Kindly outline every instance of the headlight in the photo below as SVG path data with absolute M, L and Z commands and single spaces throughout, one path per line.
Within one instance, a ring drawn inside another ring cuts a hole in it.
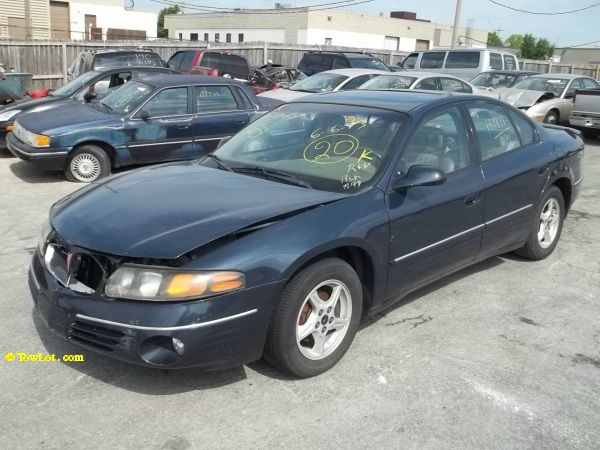
M 38 249 L 43 256 L 44 250 L 44 248 L 49 235 L 52 231 L 52 226 L 48 218 L 44 223 L 41 228 L 40 234 L 40 238 L 38 244 Z
M 20 110 L 8 110 L 10 111 L 5 111 L 1 113 L 0 114 L 0 121 L 5 121 L 9 120 L 16 115 L 22 111 Z
M 231 271 L 208 271 L 188 272 L 165 268 L 158 268 L 124 265 L 115 271 L 108 280 L 105 287 L 105 295 L 109 297 L 130 299 L 137 300 L 162 301 L 196 299 L 240 289 L 245 286 L 245 277 L 242 273 Z

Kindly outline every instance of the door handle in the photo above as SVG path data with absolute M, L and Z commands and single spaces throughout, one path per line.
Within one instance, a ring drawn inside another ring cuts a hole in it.
M 464 204 L 467 206 L 473 206 L 479 204 L 481 200 L 481 195 L 478 193 L 467 196 L 464 200 Z
M 190 122 L 186 122 L 184 123 L 178 123 L 177 126 L 178 129 L 186 129 L 190 127 L 191 125 L 191 123 Z

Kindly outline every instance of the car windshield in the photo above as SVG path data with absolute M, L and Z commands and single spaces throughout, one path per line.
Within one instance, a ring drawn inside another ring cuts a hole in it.
M 137 81 L 130 81 L 112 93 L 107 96 L 99 102 L 102 105 L 110 112 L 121 114 L 126 114 L 131 112 L 152 94 L 154 90 L 153 86 Z
M 478 75 L 471 80 L 471 84 L 480 87 L 490 87 L 494 88 L 503 87 L 510 87 L 515 83 L 519 76 L 515 74 L 505 74 L 489 72 L 485 72 Z
M 366 82 L 366 83 L 359 87 L 359 89 L 408 89 L 417 79 L 416 77 L 412 77 L 403 75 L 380 75 Z
M 163 67 L 163 63 L 158 54 L 150 52 L 127 52 L 123 53 L 119 52 L 107 52 L 109 53 L 96 54 L 94 61 L 94 70 L 116 67 L 141 66 Z
M 214 152 L 219 162 L 232 170 L 267 178 L 270 172 L 280 175 L 276 181 L 281 181 L 281 174 L 295 181 L 320 190 L 353 193 L 374 184 L 393 152 L 393 142 L 406 123 L 406 116 L 401 113 L 365 107 L 312 103 L 285 104 L 252 123 Z M 212 156 L 201 163 L 218 167 Z
M 522 81 L 513 87 L 516 89 L 520 89 L 547 92 L 553 92 L 557 97 L 561 96 L 567 85 L 569 80 L 567 79 L 543 77 L 531 77 Z
M 350 58 L 350 63 L 353 68 L 357 68 L 370 69 L 377 70 L 390 71 L 390 70 L 384 63 L 379 60 L 375 58 L 362 57 L 358 58 Z
M 74 94 L 80 89 L 90 80 L 98 75 L 98 72 L 90 71 L 83 74 L 64 85 L 57 89 L 52 91 L 50 95 L 58 97 L 68 97 Z
M 348 76 L 330 73 L 319 73 L 297 82 L 289 88 L 290 90 L 315 93 L 324 92 L 329 92 L 333 90 L 349 77 Z

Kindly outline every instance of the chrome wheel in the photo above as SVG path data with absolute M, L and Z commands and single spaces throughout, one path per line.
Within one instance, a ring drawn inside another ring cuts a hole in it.
M 539 244 L 543 249 L 550 247 L 556 238 L 558 232 L 560 220 L 560 214 L 561 214 L 559 202 L 554 198 L 550 198 L 544 205 L 540 215 L 539 226 L 537 235 Z
M 101 170 L 100 162 L 97 157 L 89 153 L 80 153 L 73 158 L 70 163 L 70 171 L 74 178 L 82 182 L 91 182 L 96 180 L 100 176 Z
M 318 360 L 325 358 L 334 352 L 344 339 L 349 327 L 352 315 L 352 299 L 349 290 L 345 284 L 338 280 L 328 280 L 321 283 L 311 291 L 301 306 L 296 323 L 296 339 L 299 350 L 307 359 Z

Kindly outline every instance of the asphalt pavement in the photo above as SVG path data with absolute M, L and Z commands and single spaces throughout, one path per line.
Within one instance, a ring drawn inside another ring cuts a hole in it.
M 364 322 L 349 352 L 332 371 L 308 380 L 291 380 L 263 362 L 219 372 L 151 370 L 122 363 L 84 350 L 49 333 L 36 315 L 27 285 L 27 268 L 50 204 L 81 186 L 65 181 L 61 174 L 39 172 L 0 150 L 0 318 L 0 434 L 3 448 L 87 449 L 316 448 L 539 449 L 600 448 L 600 141 L 586 143 L 584 190 L 567 218 L 560 243 L 554 253 L 542 262 L 528 262 L 509 254 L 487 260 L 413 294 L 392 309 Z M 7 353 L 84 354 L 84 362 L 42 362 L 6 361 L 3 356 Z

